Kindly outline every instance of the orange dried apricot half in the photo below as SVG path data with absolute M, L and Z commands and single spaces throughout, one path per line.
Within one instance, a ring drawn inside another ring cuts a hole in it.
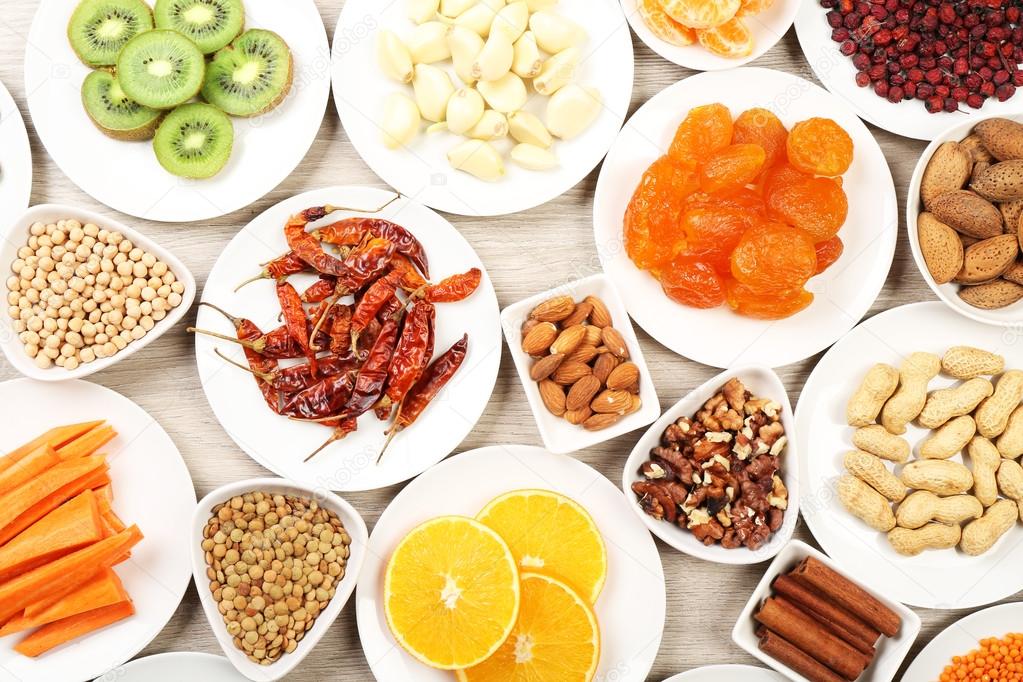
M 833 177 L 845 173 L 852 163 L 854 150 L 852 139 L 844 129 L 831 119 L 814 117 L 798 123 L 791 129 L 787 142 L 787 154 L 789 162 L 798 169 L 806 173 Z
M 754 40 L 750 30 L 742 19 L 735 17 L 720 25 L 709 29 L 697 30 L 697 38 L 701 45 L 712 53 L 722 57 L 731 58 L 740 58 L 750 55 L 754 48 Z
M 734 144 L 710 154 L 700 171 L 700 187 L 702 191 L 710 193 L 741 188 L 750 183 L 758 176 L 764 164 L 766 157 L 764 149 L 756 144 Z
M 762 147 L 766 155 L 764 167 L 768 168 L 773 166 L 780 160 L 785 159 L 788 132 L 781 120 L 771 111 L 761 108 L 753 108 L 741 113 L 734 121 L 732 144 L 756 144 Z
M 815 274 L 819 274 L 823 272 L 836 262 L 838 261 L 844 251 L 844 244 L 840 238 L 836 235 L 824 241 L 818 242 L 815 247 L 818 262 Z
M 824 241 L 836 235 L 844 223 L 848 213 L 848 200 L 843 189 L 834 179 L 825 177 L 817 177 L 774 188 L 766 196 L 769 217 L 805 231 L 811 236 L 814 242 Z
M 740 8 L 741 0 L 661 0 L 664 11 L 673 19 L 691 28 L 698 29 L 707 29 L 722 25 L 734 17 Z
M 669 260 L 684 247 L 684 236 L 679 225 L 687 197 L 698 188 L 697 175 L 692 168 L 677 163 L 664 155 L 647 169 L 635 191 L 624 216 L 624 242 L 628 255 L 637 266 L 644 269 L 652 269 Z
M 774 320 L 787 318 L 808 307 L 814 300 L 813 294 L 801 288 L 781 294 L 766 296 L 760 294 L 753 289 L 733 279 L 727 279 L 726 284 L 726 300 L 730 308 L 738 314 L 755 319 Z
M 803 286 L 816 271 L 817 261 L 813 240 L 805 232 L 777 223 L 763 223 L 752 228 L 743 235 L 731 256 L 731 272 L 735 279 L 746 285 L 759 294 L 781 294 Z
M 640 16 L 645 24 L 655 36 L 671 44 L 678 46 L 688 46 L 698 42 L 695 30 L 678 22 L 670 17 L 664 10 L 660 0 L 638 0 L 637 5 Z
M 662 273 L 661 284 L 665 294 L 675 302 L 692 307 L 701 308 L 714 308 L 725 302 L 725 294 L 722 278 L 710 264 L 683 256 L 679 256 L 671 261 Z
M 708 263 L 720 271 L 728 272 L 730 265 L 730 255 L 744 233 L 760 221 L 759 216 L 753 212 L 743 209 L 718 205 L 710 205 L 689 210 L 682 218 L 681 227 L 686 239 L 687 246 L 681 255 Z
M 731 142 L 733 131 L 732 116 L 727 107 L 721 104 L 715 103 L 692 108 L 679 126 L 670 147 L 668 155 L 680 162 L 694 164 L 708 154 L 728 146 Z

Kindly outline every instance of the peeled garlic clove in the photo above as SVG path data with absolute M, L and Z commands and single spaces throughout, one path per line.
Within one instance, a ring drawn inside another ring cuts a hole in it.
M 505 34 L 500 32 L 492 32 L 473 65 L 471 73 L 474 78 L 491 81 L 499 79 L 509 72 L 513 61 L 514 53 L 513 45 Z
M 504 33 L 512 43 L 518 40 L 528 26 L 530 11 L 525 1 L 520 0 L 507 5 L 496 14 L 491 27 L 491 36 L 496 32 Z
M 435 18 L 440 6 L 440 0 L 407 0 L 407 14 L 410 20 L 417 24 L 422 24 Z
M 473 66 L 485 44 L 483 39 L 475 32 L 463 26 L 455 25 L 450 28 L 447 40 L 451 55 L 454 69 L 459 78 L 466 84 L 472 84 L 477 80 L 472 74 Z
M 591 125 L 600 113 L 602 102 L 600 92 L 593 88 L 584 88 L 576 84 L 570 84 L 561 88 L 548 100 L 547 111 L 547 128 L 554 135 L 563 139 L 569 139 L 578 135 Z
M 415 102 L 404 93 L 393 93 L 385 99 L 380 125 L 383 133 L 382 137 L 385 145 L 391 150 L 406 145 L 412 141 L 418 133 L 421 120 L 420 112 Z
M 543 10 L 549 10 L 558 4 L 558 0 L 525 0 L 529 10 L 531 13 Z
M 529 25 L 535 36 L 538 46 L 543 50 L 552 54 L 556 54 L 570 47 L 581 45 L 586 40 L 586 35 L 583 29 L 574 22 L 560 15 L 547 11 L 539 11 L 530 16 Z
M 478 3 L 459 15 L 454 20 L 454 24 L 468 28 L 484 38 L 488 37 L 492 23 L 497 13 L 503 6 L 503 0 L 491 0 Z
M 451 54 L 447 41 L 449 27 L 441 21 L 429 21 L 414 28 L 409 35 L 406 44 L 414 64 L 430 64 L 449 59 Z
M 450 131 L 457 134 L 464 134 L 475 126 L 483 116 L 485 105 L 483 98 L 477 91 L 471 88 L 461 88 L 448 100 L 446 115 L 447 126 Z
M 477 88 L 490 107 L 499 112 L 506 114 L 519 110 L 524 106 L 528 98 L 525 85 L 521 78 L 513 73 L 509 72 L 499 79 L 491 81 L 481 81 L 477 84 Z
M 436 122 L 445 121 L 447 103 L 454 92 L 454 87 L 446 71 L 434 66 L 425 64 L 416 64 L 413 85 L 416 103 L 423 118 Z
M 546 149 L 552 145 L 554 139 L 538 117 L 528 111 L 517 111 L 508 116 L 509 131 L 516 141 Z
M 522 78 L 527 79 L 533 78 L 539 73 L 543 63 L 534 35 L 531 31 L 526 31 L 513 45 L 513 60 L 511 70 Z
M 509 131 L 509 124 L 507 118 L 502 114 L 491 109 L 485 111 L 478 123 L 465 133 L 470 138 L 482 140 L 495 140 L 505 137 Z
M 476 3 L 476 0 L 440 0 L 440 13 L 448 17 L 454 18 L 466 11 Z
M 581 53 L 578 48 L 570 47 L 556 54 L 544 62 L 540 72 L 533 81 L 534 88 L 541 95 L 550 96 L 572 81 L 575 71 L 581 58 Z
M 448 157 L 449 163 L 455 168 L 468 173 L 480 179 L 493 182 L 504 176 L 505 172 L 503 161 L 497 151 L 488 143 L 482 140 L 471 139 L 463 142 L 449 152 Z
M 526 143 L 522 143 L 515 146 L 512 150 L 510 155 L 512 160 L 518 165 L 530 170 L 539 171 L 552 169 L 558 166 L 558 161 L 556 156 L 550 151 L 542 147 Z
M 386 75 L 402 83 L 410 83 L 414 74 L 411 56 L 407 48 L 394 32 L 388 30 L 384 30 L 379 33 L 377 47 L 378 57 L 381 67 Z

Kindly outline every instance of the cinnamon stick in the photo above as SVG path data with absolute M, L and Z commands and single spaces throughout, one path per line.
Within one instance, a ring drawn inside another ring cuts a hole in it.
M 764 601 L 759 610 L 755 615 L 755 619 L 769 629 L 776 632 L 801 650 L 848 680 L 855 680 L 869 664 L 868 657 L 842 640 L 793 604 L 780 597 L 771 597 Z
M 812 586 L 831 600 L 885 635 L 892 637 L 897 634 L 901 626 L 901 617 L 882 603 L 857 584 L 828 567 L 814 557 L 807 557 L 792 571 L 792 575 Z
M 774 580 L 773 587 L 776 593 L 787 598 L 808 612 L 848 643 L 869 655 L 873 655 L 873 647 L 880 636 L 880 632 L 865 623 L 812 588 L 788 574 L 781 574 Z
M 766 654 L 798 673 L 812 682 L 847 682 L 844 678 L 825 666 L 776 633 L 762 626 L 756 633 L 759 639 L 759 648 Z

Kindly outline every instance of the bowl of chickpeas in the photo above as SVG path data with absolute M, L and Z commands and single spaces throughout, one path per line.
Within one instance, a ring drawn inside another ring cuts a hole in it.
M 0 327 L 0 348 L 14 367 L 28 377 L 45 381 L 58 381 L 85 377 L 141 350 L 177 323 L 191 307 L 197 290 L 194 277 L 174 255 L 120 221 L 86 210 L 55 203 L 33 206 L 7 227 L 0 249 L 0 266 L 3 270 L 4 292 L 7 309 Z

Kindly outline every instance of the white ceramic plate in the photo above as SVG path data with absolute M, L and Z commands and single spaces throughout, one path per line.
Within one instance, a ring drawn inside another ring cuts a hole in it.
M 382 601 L 384 572 L 391 553 L 403 537 L 418 524 L 436 516 L 456 514 L 474 517 L 492 498 L 509 491 L 532 488 L 548 489 L 571 497 L 590 513 L 607 543 L 608 578 L 594 608 L 601 628 L 601 658 L 595 679 L 635 682 L 646 679 L 660 644 L 665 614 L 665 588 L 662 568 L 654 542 L 638 520 L 624 509 L 626 503 L 617 489 L 597 471 L 571 457 L 552 454 L 539 448 L 503 444 L 461 454 L 427 471 L 398 494 L 379 519 L 370 538 L 369 552 L 356 596 L 358 630 L 367 661 L 378 682 L 448 682 L 452 673 L 428 668 L 406 653 L 395 641 L 386 622 Z
M 768 560 L 777 554 L 792 537 L 799 514 L 798 452 L 794 432 L 792 410 L 784 384 L 774 371 L 765 367 L 740 367 L 722 373 L 695 389 L 666 411 L 644 434 L 637 443 L 625 464 L 622 482 L 622 490 L 630 506 L 650 531 L 666 543 L 679 551 L 704 560 L 724 564 L 752 564 Z M 781 456 L 781 475 L 789 494 L 789 506 L 785 512 L 783 524 L 764 546 L 754 551 L 744 547 L 727 549 L 719 545 L 707 546 L 696 540 L 692 533 L 671 523 L 653 518 L 644 512 L 631 488 L 632 483 L 644 479 L 638 470 L 649 457 L 651 450 L 660 445 L 662 435 L 667 427 L 682 417 L 691 417 L 733 377 L 738 377 L 755 396 L 772 400 L 781 405 L 781 419 L 789 442 Z
M 60 0 L 44 0 L 39 6 L 28 37 L 25 58 L 25 81 L 29 107 L 36 130 L 51 157 L 68 178 L 93 198 L 123 213 L 155 221 L 186 222 L 207 219 L 233 212 L 261 198 L 291 174 L 308 151 L 322 122 L 329 91 L 327 34 L 313 0 L 282 3 L 271 0 L 246 0 L 246 28 L 264 28 L 276 32 L 287 42 L 294 58 L 294 83 L 284 103 L 267 114 L 249 119 L 233 118 L 234 145 L 230 160 L 219 174 L 203 181 L 174 177 L 159 165 L 149 141 L 130 143 L 109 138 L 97 130 L 82 108 L 80 86 L 89 69 L 76 58 L 65 33 L 74 4 Z
M 746 67 L 729 71 L 698 74 L 666 88 L 641 107 L 626 124 L 602 167 L 594 203 L 594 228 L 598 254 L 606 272 L 618 288 L 633 319 L 655 339 L 678 354 L 704 364 L 724 368 L 746 363 L 778 367 L 805 359 L 832 344 L 866 313 L 882 288 L 890 268 L 898 232 L 897 202 L 892 178 L 883 153 L 866 127 L 837 99 L 815 85 L 796 76 L 767 69 Z M 854 162 L 842 180 L 849 199 L 849 216 L 839 234 L 846 248 L 838 263 L 809 281 L 807 288 L 817 296 L 811 307 L 787 319 L 773 322 L 740 317 L 725 306 L 706 311 L 676 304 L 665 296 L 657 280 L 634 265 L 624 250 L 622 219 L 639 179 L 650 164 L 665 153 L 679 124 L 692 107 L 715 102 L 725 103 L 735 117 L 750 107 L 765 107 L 775 112 L 787 127 L 811 117 L 831 117 L 849 133 L 855 144 Z
M 1023 589 L 1023 574 L 1017 569 L 1023 559 L 1023 527 L 1015 526 L 989 552 L 972 558 L 954 549 L 924 552 L 915 557 L 900 556 L 890 546 L 884 534 L 875 531 L 845 511 L 834 490 L 843 471 L 842 458 L 852 447 L 853 429 L 846 424 L 845 411 L 848 400 L 872 364 L 883 362 L 898 367 L 911 352 L 924 351 L 942 355 L 950 346 L 971 345 L 1005 355 L 1008 367 L 1020 367 L 1019 334 L 969 321 L 935 301 L 896 307 L 867 320 L 843 338 L 822 358 L 806 383 L 796 407 L 796 433 L 801 458 L 800 479 L 803 486 L 802 515 L 818 542 L 844 571 L 867 586 L 913 606 L 948 609 L 978 607 L 1007 597 Z M 911 424 L 905 437 L 915 448 L 930 431 Z M 955 384 L 943 374 L 930 382 L 930 391 Z M 963 461 L 960 454 L 953 461 Z
M 783 674 L 786 678 L 800 682 L 808 682 L 805 678 L 760 650 L 753 614 L 772 591 L 771 585 L 776 577 L 791 570 L 805 558 L 810 556 L 851 579 L 861 582 L 859 575 L 854 576 L 847 573 L 827 556 L 801 541 L 794 540 L 781 551 L 766 571 L 740 615 L 732 632 L 732 638 L 735 643 L 750 654 Z M 883 637 L 878 641 L 876 657 L 869 667 L 857 678 L 859 682 L 891 682 L 917 637 L 921 627 L 920 617 L 904 605 L 876 590 L 869 590 L 873 595 L 902 618 L 902 626 L 894 638 Z
M 639 344 L 620 297 L 606 275 L 597 274 L 533 296 L 508 306 L 502 313 L 502 324 L 512 358 L 545 446 L 550 452 L 567 453 L 582 449 L 627 433 L 647 425 L 657 418 L 659 406 L 655 388 Z M 523 352 L 521 345 L 521 328 L 533 307 L 557 295 L 571 295 L 577 302 L 590 295 L 599 296 L 606 304 L 612 317 L 614 327 L 621 332 L 630 353 L 630 359 L 640 370 L 640 396 L 643 407 L 610 427 L 596 431 L 589 431 L 552 414 L 544 407 L 536 382 L 529 378 L 533 360 Z
M 951 125 L 977 119 L 978 114 L 991 115 L 1019 111 L 1023 103 L 1020 93 L 1003 104 L 991 97 L 978 112 L 963 105 L 961 110 L 953 113 L 943 112 L 935 114 L 928 113 L 922 100 L 912 100 L 894 104 L 876 95 L 871 87 L 859 87 L 855 81 L 856 70 L 851 59 L 839 53 L 839 44 L 831 39 L 832 29 L 826 19 L 827 10 L 821 7 L 818 0 L 805 0 L 795 18 L 795 29 L 805 57 L 822 84 L 831 92 L 846 102 L 850 109 L 863 119 L 879 127 L 901 136 L 928 141 L 934 139 Z
M 961 315 L 979 322 L 1003 326 L 1019 325 L 1023 318 L 1023 301 L 1000 309 L 986 310 L 966 304 L 958 295 L 961 286 L 953 283 L 938 285 L 929 272 L 920 249 L 917 221 L 920 213 L 923 209 L 920 197 L 920 187 L 924 171 L 937 148 L 946 141 L 960 141 L 966 138 L 980 121 L 996 115 L 990 115 L 958 122 L 935 137 L 933 141 L 922 154 L 915 168 L 909 184 L 908 195 L 906 201 L 906 222 L 908 236 L 914 260 L 923 278 L 940 300 Z M 1023 121 L 1023 114 L 1017 113 L 1004 116 L 1017 121 Z
M 213 352 L 215 348 L 244 363 L 244 355 L 231 343 L 196 335 L 196 353 L 199 375 L 214 414 L 234 441 L 255 460 L 281 476 L 308 486 L 347 491 L 373 489 L 409 479 L 444 458 L 467 436 L 481 415 L 493 391 L 501 356 L 501 333 L 496 295 L 481 260 L 454 227 L 436 213 L 405 197 L 375 215 L 402 224 L 422 241 L 429 257 L 432 282 L 476 266 L 485 273 L 479 289 L 464 302 L 437 305 L 436 354 L 442 353 L 464 334 L 469 333 L 469 351 L 458 373 L 417 422 L 395 438 L 379 466 L 374 464 L 383 442 L 386 424 L 367 414 L 359 422 L 359 430 L 325 450 L 307 464 L 301 461 L 332 433 L 321 425 L 296 422 L 270 413 L 252 377 L 226 363 Z M 395 195 L 379 189 L 349 186 L 314 190 L 283 201 L 256 217 L 224 248 L 207 281 L 202 298 L 233 314 L 248 317 L 266 332 L 278 326 L 279 308 L 271 279 L 253 283 L 235 293 L 238 283 L 258 273 L 261 264 L 288 251 L 282 228 L 289 217 L 308 207 L 327 204 L 372 208 L 381 206 Z M 200 306 L 196 326 L 234 336 L 233 327 L 217 313 Z M 300 291 L 315 278 L 305 275 L 291 278 Z M 338 212 L 322 221 L 326 224 L 353 214 Z
M 365 523 L 357 511 L 347 502 L 328 491 L 300 486 L 289 481 L 271 478 L 257 478 L 231 483 L 220 487 L 206 495 L 197 505 L 192 519 L 190 549 L 192 569 L 203 610 L 212 630 L 231 665 L 246 678 L 259 682 L 270 682 L 282 679 L 294 670 L 318 643 L 339 615 L 354 589 L 365 559 L 368 533 Z M 254 663 L 235 646 L 212 594 L 208 588 L 207 567 L 201 545 L 204 529 L 211 516 L 212 509 L 236 496 L 256 491 L 298 496 L 312 500 L 337 514 L 351 538 L 350 553 L 344 576 L 335 586 L 335 595 L 330 601 L 292 653 L 282 655 L 273 665 L 265 666 Z
M 632 28 L 644 43 L 662 57 L 678 65 L 698 71 L 715 71 L 738 67 L 756 60 L 778 43 L 791 26 L 801 3 L 800 0 L 775 0 L 769 9 L 755 15 L 741 18 L 753 35 L 754 47 L 752 54 L 742 58 L 726 58 L 714 54 L 697 43 L 689 46 L 674 45 L 656 36 L 645 23 L 638 10 L 639 0 L 621 0 L 622 7 Z
M 950 664 L 952 656 L 963 656 L 980 646 L 980 640 L 991 637 L 1000 638 L 1010 633 L 1020 632 L 1023 621 L 1023 601 L 998 605 L 970 614 L 949 626 L 934 638 L 916 657 L 902 678 L 902 682 L 931 682 L 938 679 L 945 667 Z
M 39 204 L 22 213 L 8 225 L 1 228 L 4 239 L 0 243 L 0 268 L 7 273 L 20 248 L 28 243 L 30 226 L 37 221 L 49 224 L 60 220 L 73 218 L 84 224 L 91 222 L 102 228 L 119 231 L 136 245 L 150 252 L 167 265 L 184 287 L 181 304 L 170 311 L 164 319 L 156 323 L 153 329 L 138 341 L 134 341 L 117 353 L 106 358 L 100 358 L 69 371 L 54 365 L 47 369 L 40 369 L 27 354 L 12 325 L 13 321 L 5 310 L 0 323 L 0 349 L 15 368 L 28 377 L 42 381 L 59 381 L 82 378 L 104 369 L 123 360 L 154 342 L 184 317 L 193 303 L 197 290 L 194 276 L 175 255 L 141 233 L 115 219 L 92 211 L 59 204 Z M 7 288 L 5 283 L 2 290 L 6 299 Z
M 786 678 L 772 671 L 748 665 L 730 664 L 722 664 L 702 667 L 672 676 L 663 682 L 718 682 L 736 680 L 741 680 L 745 682 L 783 682 Z
M 377 32 L 388 28 L 404 38 L 415 25 L 406 17 L 406 2 L 379 3 L 375 0 L 350 0 L 344 4 L 333 38 L 332 75 L 334 100 L 345 131 L 361 157 L 380 178 L 399 191 L 435 209 L 461 215 L 486 216 L 516 213 L 550 201 L 572 188 L 598 165 L 617 135 L 628 111 L 633 85 L 633 51 L 630 33 L 617 0 L 562 0 L 555 10 L 577 22 L 588 32 L 588 42 L 582 47 L 583 59 L 576 72 L 576 82 L 600 90 L 604 106 L 598 118 L 582 135 L 567 141 L 556 140 L 552 148 L 561 163 L 558 168 L 543 172 L 531 171 L 518 167 L 506 157 L 512 145 L 505 140 L 495 145 L 505 156 L 506 176 L 492 184 L 451 168 L 446 153 L 462 139 L 447 132 L 419 135 L 408 147 L 396 151 L 385 148 L 378 123 L 386 96 L 397 91 L 412 95 L 412 89 L 389 79 L 379 67 L 377 56 Z M 546 98 L 533 93 L 525 109 L 545 118 Z M 461 84 L 448 62 L 435 64 L 448 70 L 457 89 Z
M 182 680 L 200 680 L 204 682 L 244 682 L 248 679 L 236 672 L 227 659 L 221 656 L 197 652 L 168 652 L 134 660 L 99 677 L 96 682 L 178 682 Z
M 23 120 L 17 105 L 5 87 L 0 82 L 0 230 L 5 229 L 29 205 L 32 181 L 32 164 L 30 144 Z
M 113 509 L 126 524 L 137 524 L 145 538 L 132 549 L 132 557 L 115 568 L 137 610 L 133 616 L 32 660 L 16 653 L 12 647 L 19 637 L 0 639 L 0 682 L 38 682 L 90 680 L 129 660 L 157 636 L 176 610 L 192 577 L 189 559 L 190 530 L 185 520 L 191 518 L 196 500 L 190 475 L 174 443 L 155 420 L 132 401 L 102 386 L 82 381 L 48 384 L 22 378 L 0 384 L 0 403 L 6 407 L 4 427 L 0 432 L 0 452 L 5 452 L 56 425 L 105 418 L 119 435 L 102 449 L 108 456 L 114 495 Z

